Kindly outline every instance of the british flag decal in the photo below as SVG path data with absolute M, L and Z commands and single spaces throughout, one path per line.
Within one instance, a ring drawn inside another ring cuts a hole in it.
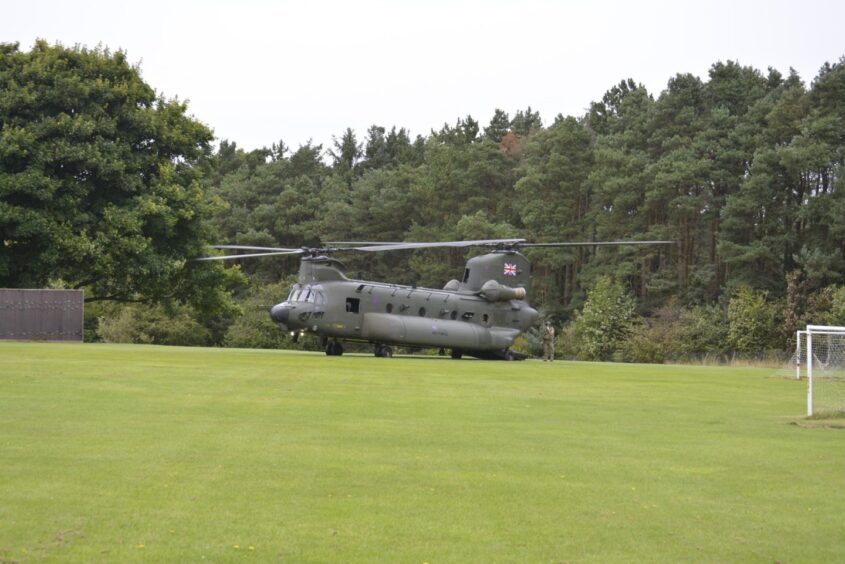
M 507 263 L 507 261 L 504 265 L 503 273 L 507 276 L 517 276 L 517 268 L 516 264 L 512 263 Z

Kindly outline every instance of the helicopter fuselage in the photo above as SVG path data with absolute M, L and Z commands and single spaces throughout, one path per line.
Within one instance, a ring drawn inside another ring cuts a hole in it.
M 343 274 L 343 265 L 335 259 L 327 257 L 306 257 L 302 259 L 298 282 L 291 290 L 287 299 L 271 308 L 271 317 L 281 328 L 296 332 L 313 332 L 325 340 L 371 342 L 377 347 L 390 345 L 411 347 L 452 349 L 454 356 L 464 354 L 481 357 L 500 358 L 514 358 L 508 350 L 516 338 L 533 324 L 539 313 L 525 301 L 528 284 L 528 263 L 524 256 L 516 252 L 495 252 L 469 260 L 462 281 L 451 280 L 443 290 L 349 279 Z

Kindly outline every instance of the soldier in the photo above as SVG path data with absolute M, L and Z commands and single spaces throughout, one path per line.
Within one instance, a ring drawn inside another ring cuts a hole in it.
M 543 334 L 543 360 L 552 362 L 554 359 L 554 350 L 555 330 L 550 320 L 547 320 L 544 325 Z

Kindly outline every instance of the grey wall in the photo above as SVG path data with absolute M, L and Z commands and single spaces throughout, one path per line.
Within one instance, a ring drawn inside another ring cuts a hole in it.
M 0 339 L 24 340 L 71 341 L 83 341 L 83 320 L 84 306 L 82 290 L 1 289 L 0 289 Z

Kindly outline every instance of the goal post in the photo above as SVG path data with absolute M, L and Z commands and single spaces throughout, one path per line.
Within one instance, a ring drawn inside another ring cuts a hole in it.
M 795 376 L 799 381 L 801 378 L 801 371 L 802 365 L 801 361 L 802 355 L 802 351 L 806 349 L 806 344 L 807 330 L 798 330 L 796 333 L 796 351 L 794 357 L 793 357 L 795 365 Z M 802 342 L 804 345 L 802 348 Z
M 805 330 L 798 330 L 796 336 L 796 378 L 801 378 L 802 363 L 807 379 L 807 416 L 845 414 L 845 326 L 808 325 Z

